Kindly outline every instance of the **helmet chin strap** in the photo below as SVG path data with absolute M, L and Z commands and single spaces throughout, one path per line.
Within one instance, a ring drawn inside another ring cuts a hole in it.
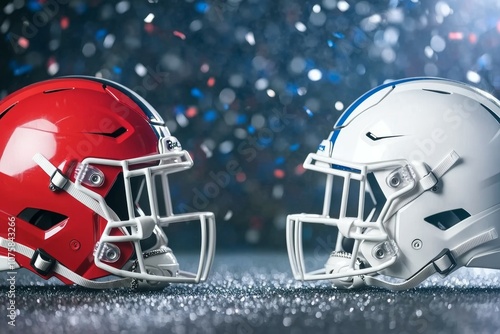
M 14 243 L 16 252 L 28 258 L 32 259 L 37 267 L 42 269 L 53 265 L 51 272 L 54 272 L 78 285 L 88 288 L 99 289 L 104 289 L 128 287 L 132 285 L 132 279 L 127 278 L 105 281 L 96 281 L 87 279 L 75 273 L 57 261 L 51 261 L 35 251 L 35 250 L 19 243 Z M 8 248 L 12 248 L 12 242 L 4 238 L 0 237 L 0 247 Z
M 493 228 L 467 240 L 450 250 L 449 249 L 445 249 L 413 276 L 403 282 L 397 283 L 390 282 L 371 276 L 364 276 L 363 278 L 365 285 L 373 287 L 379 287 L 396 291 L 410 289 L 415 287 L 433 274 L 438 273 L 444 277 L 457 268 L 457 263 L 456 259 L 460 257 L 467 252 L 485 243 L 498 238 L 498 234 L 497 229 Z
M 398 199 L 397 205 L 390 208 L 387 213 L 387 217 L 392 216 L 398 209 L 403 207 L 414 200 L 426 191 L 433 189 L 433 188 L 443 176 L 446 173 L 460 160 L 460 156 L 454 150 L 450 150 L 432 170 L 423 162 L 410 162 L 411 165 L 416 172 L 417 170 L 419 175 L 423 175 L 416 181 L 416 189 L 408 196 Z
M 33 160 L 49 175 L 50 179 L 49 188 L 56 190 L 63 190 L 80 202 L 107 220 L 112 220 L 107 212 L 110 210 L 105 210 L 102 206 L 105 204 L 100 203 L 90 196 L 77 188 L 75 184 L 63 175 L 61 171 L 57 168 L 46 158 L 42 154 L 38 153 L 33 156 Z

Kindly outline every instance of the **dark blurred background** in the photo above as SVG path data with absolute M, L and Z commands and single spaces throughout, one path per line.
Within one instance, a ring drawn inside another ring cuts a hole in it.
M 44 0 L 3 0 L 0 6 L 0 98 L 28 84 L 53 77 L 75 74 L 92 75 L 114 80 L 133 89 L 151 103 L 167 121 L 170 129 L 194 158 L 195 168 L 171 178 L 176 212 L 205 210 L 216 212 L 219 250 L 285 248 L 285 215 L 298 212 L 319 212 L 322 202 L 324 178 L 312 172 L 303 173 L 302 162 L 330 132 L 336 119 L 362 93 L 388 80 L 412 76 L 440 76 L 470 83 L 495 95 L 500 96 L 500 2 L 495 0 L 469 1 L 437 1 L 399 0 L 381 1 L 326 0 L 304 1 L 282 0 L 133 0 L 114 1 Z M 181 243 L 188 244 L 190 229 L 180 236 Z

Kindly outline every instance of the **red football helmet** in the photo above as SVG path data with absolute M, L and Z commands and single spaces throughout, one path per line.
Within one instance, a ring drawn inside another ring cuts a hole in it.
M 163 286 L 170 282 L 197 283 L 206 279 L 212 263 L 215 247 L 215 222 L 213 212 L 173 214 L 167 175 L 192 167 L 193 163 L 187 151 L 183 150 L 178 140 L 172 136 L 156 110 L 138 94 L 120 84 L 101 78 L 74 76 L 48 80 L 25 87 L 0 101 L 0 239 L 0 271 L 26 268 L 46 279 L 55 276 L 65 283 L 94 288 L 153 286 Z M 191 221 L 199 222 L 201 226 L 201 249 L 197 273 L 180 271 L 176 258 L 167 244 L 167 238 L 162 228 L 170 224 Z M 99 279 L 111 275 L 118 276 L 117 280 Z

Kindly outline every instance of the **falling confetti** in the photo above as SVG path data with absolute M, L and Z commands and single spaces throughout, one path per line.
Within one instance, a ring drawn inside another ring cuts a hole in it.
M 180 38 L 180 39 L 184 40 L 186 39 L 186 35 L 183 33 L 179 31 L 175 30 L 174 32 L 173 30 L 173 35 Z

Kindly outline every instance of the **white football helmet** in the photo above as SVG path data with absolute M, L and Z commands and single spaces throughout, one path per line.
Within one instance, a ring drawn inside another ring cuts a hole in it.
M 296 279 L 307 280 L 330 279 L 337 287 L 348 288 L 374 286 L 397 290 L 415 287 L 435 272 L 445 276 L 462 266 L 500 269 L 500 240 L 498 236 L 500 228 L 500 102 L 488 93 L 459 82 L 436 78 L 409 78 L 385 84 L 373 89 L 356 100 L 341 116 L 327 139 L 323 140 L 316 153 L 310 153 L 303 164 L 306 169 L 317 171 L 327 175 L 322 214 L 294 214 L 287 217 L 287 247 L 292 270 Z M 322 224 L 337 227 L 338 233 L 329 256 L 320 261 L 323 267 L 310 270 L 309 256 L 304 255 L 302 223 Z

